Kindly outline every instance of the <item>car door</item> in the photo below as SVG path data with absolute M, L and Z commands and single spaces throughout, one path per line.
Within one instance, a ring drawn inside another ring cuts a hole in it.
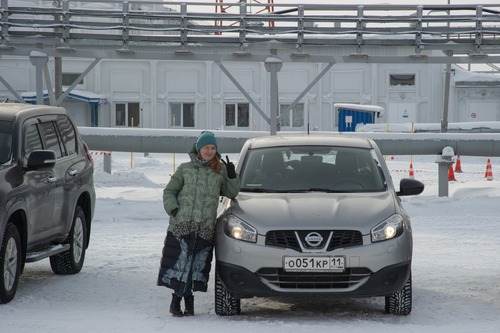
M 76 196 L 71 192 L 77 187 L 78 170 L 74 166 L 74 147 L 70 156 L 62 138 L 61 131 L 57 123 L 57 116 L 42 117 L 43 122 L 39 125 L 43 143 L 44 149 L 54 151 L 56 155 L 56 163 L 53 169 L 55 189 L 53 194 L 55 198 L 54 214 L 52 224 L 52 231 L 54 235 L 62 235 L 67 234 L 71 225 L 73 208 L 74 208 L 72 197 Z M 65 133 L 66 141 L 68 135 Z
M 54 174 L 53 170 L 31 170 L 27 169 L 25 173 L 25 185 L 29 190 L 22 192 L 27 194 L 25 198 L 26 202 L 28 221 L 28 229 L 30 244 L 28 245 L 33 245 L 43 241 L 50 237 L 56 202 L 55 194 L 56 188 Z M 23 127 L 23 163 L 26 167 L 29 155 L 34 151 L 43 149 L 43 145 L 41 137 L 38 119 L 32 119 L 26 121 Z
M 60 232 L 67 233 L 70 228 L 79 193 L 78 189 L 81 187 L 83 170 L 86 166 L 85 160 L 78 154 L 76 129 L 67 115 L 58 115 L 55 124 L 60 144 L 62 155 L 56 162 L 56 176 L 62 181 L 57 183 L 57 191 L 60 198 L 59 204 L 56 203 L 56 216 L 61 223 L 58 227 Z

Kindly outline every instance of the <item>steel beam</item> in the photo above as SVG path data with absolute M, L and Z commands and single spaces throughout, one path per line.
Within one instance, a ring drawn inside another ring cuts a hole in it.
M 309 135 L 317 133 L 371 138 L 375 141 L 384 155 L 439 155 L 445 147 L 451 147 L 456 154 L 463 156 L 500 156 L 500 133 L 389 133 L 367 132 L 313 132 Z M 89 146 L 93 150 L 132 152 L 167 153 L 185 153 L 189 151 L 199 134 L 200 130 L 155 129 L 137 128 L 126 128 L 79 127 L 80 133 Z M 220 150 L 225 153 L 238 153 L 246 139 L 253 137 L 269 135 L 266 131 L 236 131 L 214 130 Z M 290 132 L 280 132 L 280 134 L 290 134 Z

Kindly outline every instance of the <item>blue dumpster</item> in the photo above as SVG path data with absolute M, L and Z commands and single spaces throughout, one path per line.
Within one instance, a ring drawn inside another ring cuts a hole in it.
M 368 105 L 346 104 L 336 103 L 334 105 L 335 111 L 338 115 L 338 132 L 354 132 L 358 124 L 371 124 L 375 123 L 375 118 L 383 111 L 383 107 L 372 105 Z

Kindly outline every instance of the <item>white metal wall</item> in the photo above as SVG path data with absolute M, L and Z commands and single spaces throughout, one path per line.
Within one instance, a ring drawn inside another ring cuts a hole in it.
M 220 129 L 224 127 L 224 104 L 228 102 L 243 103 L 247 100 L 215 63 L 208 61 L 106 60 L 100 62 L 85 78 L 84 83 L 77 88 L 87 90 L 106 96 L 109 103 L 99 106 L 99 126 L 115 126 L 114 103 L 137 102 L 141 107 L 141 126 L 152 128 L 170 128 L 169 102 L 187 102 L 195 104 L 196 128 Z M 344 64 L 338 63 L 301 99 L 304 104 L 305 125 L 309 119 L 311 127 L 321 130 L 335 130 L 337 124 L 333 103 L 353 103 L 379 105 L 387 110 L 381 119 L 377 119 L 377 123 L 426 122 L 439 122 L 443 107 L 444 65 L 408 64 Z M 465 87 L 452 90 L 451 107 L 449 115 L 449 121 L 500 121 L 500 92 L 498 87 Z M 269 113 L 269 75 L 261 62 L 226 62 L 225 66 L 248 93 L 265 112 Z M 306 63 L 285 63 L 278 76 L 280 103 L 290 104 L 321 71 L 326 64 Z M 35 91 L 35 69 L 27 59 L 2 56 L 0 74 L 19 92 Z M 412 73 L 416 75 L 416 86 L 390 87 L 388 76 L 395 73 Z M 63 59 L 63 72 L 80 73 L 90 64 L 90 60 Z M 268 130 L 269 126 L 251 105 L 250 130 Z M 90 119 L 86 116 L 76 116 L 77 124 L 89 127 Z M 14 98 L 7 89 L 0 83 L 0 97 Z M 53 80 L 53 63 L 50 59 L 49 66 Z

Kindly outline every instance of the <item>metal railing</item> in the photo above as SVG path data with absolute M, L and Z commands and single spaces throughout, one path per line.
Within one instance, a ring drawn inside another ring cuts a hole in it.
M 77 52 L 81 50 L 118 49 L 123 53 L 141 51 L 144 46 L 152 47 L 146 52 L 164 52 L 166 48 L 174 48 L 178 51 L 188 51 L 202 45 L 230 45 L 241 52 L 257 48 L 264 43 L 278 42 L 296 53 L 303 53 L 307 47 L 330 46 L 350 47 L 361 55 L 365 46 L 412 46 L 417 55 L 423 50 L 453 50 L 457 53 L 472 54 L 497 53 L 500 45 L 500 4 L 466 5 L 377 5 L 273 4 L 273 12 L 266 10 L 267 4 L 239 2 L 225 5 L 225 12 L 216 12 L 216 3 L 157 1 L 93 1 L 46 0 L 35 1 L 33 6 L 20 6 L 9 0 L 1 0 L 0 15 L 0 54 L 27 49 L 43 44 L 45 48 L 52 46 L 62 50 Z

